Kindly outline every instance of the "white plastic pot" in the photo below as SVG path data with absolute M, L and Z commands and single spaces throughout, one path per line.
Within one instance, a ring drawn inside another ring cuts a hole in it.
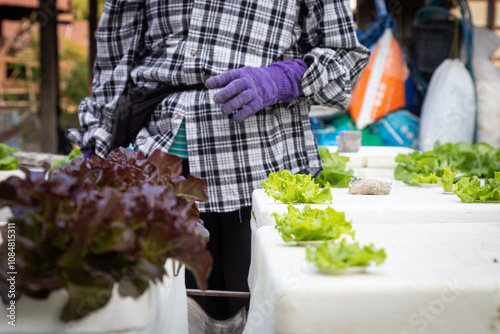
M 9 325 L 11 310 L 7 310 L 8 306 L 0 301 L 0 334 L 116 334 L 162 334 L 173 333 L 188 334 L 187 302 L 184 273 L 185 269 L 175 261 L 167 260 L 165 267 L 167 275 L 163 277 L 163 282 L 153 284 L 137 299 L 130 297 L 121 297 L 118 292 L 118 285 L 114 287 L 111 298 L 105 306 L 79 320 L 65 323 L 60 320 L 60 314 L 68 298 L 68 292 L 63 289 L 52 292 L 46 300 L 36 300 L 22 295 L 15 303 L 15 326 Z M 108 292 L 104 291 L 93 296 L 90 296 L 83 307 L 87 307 L 100 298 L 105 298 Z M 0 243 L 2 243 L 2 238 L 0 234 Z M 6 222 L 0 222 L 1 226 Z
M 116 285 L 111 298 L 106 306 L 92 313 L 81 320 L 64 323 L 59 318 L 62 309 L 68 298 L 67 290 L 58 290 L 51 293 L 48 299 L 42 300 L 37 300 L 24 296 L 17 300 L 15 306 L 15 327 L 8 324 L 8 311 L 6 305 L 2 304 L 2 310 L 0 316 L 3 320 L 0 324 L 0 333 L 47 334 L 57 333 L 64 334 L 76 333 L 81 334 L 112 333 L 141 333 L 155 316 L 160 296 L 157 292 L 158 286 L 152 285 L 144 294 L 137 299 L 129 297 L 124 298 L 119 296 Z M 92 303 L 96 299 L 105 297 L 106 291 L 103 294 L 89 297 L 88 304 Z M 169 278 L 165 277 L 165 284 L 170 284 Z M 85 305 L 81 307 L 89 307 Z

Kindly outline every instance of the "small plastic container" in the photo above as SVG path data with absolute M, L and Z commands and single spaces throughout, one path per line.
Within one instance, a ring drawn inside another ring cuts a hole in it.
M 353 130 L 345 131 L 340 131 L 336 139 L 338 146 L 338 152 L 357 152 L 361 146 L 362 131 Z

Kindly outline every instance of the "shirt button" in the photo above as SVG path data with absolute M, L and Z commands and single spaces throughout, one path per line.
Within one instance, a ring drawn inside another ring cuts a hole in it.
M 179 119 L 180 117 L 181 116 L 177 113 L 174 113 L 173 116 L 174 119 Z
M 196 50 L 191 50 L 190 53 L 191 57 L 195 57 L 197 53 Z

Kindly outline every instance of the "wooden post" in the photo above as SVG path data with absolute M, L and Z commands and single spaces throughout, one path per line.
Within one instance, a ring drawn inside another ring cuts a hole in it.
M 3 56 L 1 52 L 3 45 L 3 34 L 2 27 L 3 17 L 1 13 L 0 16 L 0 105 L 2 105 L 4 101 L 4 91 L 3 87 L 4 83 L 4 78 L 5 80 L 7 72 L 6 74 L 5 64 L 2 56 Z
M 495 33 L 495 29 L 496 29 L 500 28 L 496 23 L 497 22 L 496 9 L 496 1 L 498 0 L 492 0 L 491 5 L 490 12 L 491 10 L 491 18 L 493 30 Z
M 488 0 L 488 4 L 487 9 L 488 7 L 487 18 L 487 28 L 494 31 L 495 29 L 495 0 Z
M 3 29 L 2 31 L 3 14 L 0 13 L 0 105 L 3 104 L 4 98 L 4 87 L 3 89 L 4 81 L 5 77 L 6 78 L 7 74 L 4 61 L 2 55 L 1 51 L 3 48 L 4 43 L 3 40 Z
M 58 139 L 57 131 L 58 123 L 57 111 L 58 105 L 58 88 L 59 84 L 58 75 L 58 51 L 57 28 L 57 19 L 56 0 L 40 0 L 40 6 L 38 15 L 38 19 L 40 24 L 40 68 L 41 74 L 40 97 L 40 120 L 41 127 L 40 131 L 41 141 L 41 151 L 47 153 L 57 153 Z
M 3 44 L 3 32 L 2 28 L 3 16 L 4 15 L 0 14 L 0 48 Z
M 93 66 L 95 61 L 97 50 L 96 36 L 95 36 L 97 28 L 97 0 L 89 0 L 89 96 L 92 92 L 93 70 Z

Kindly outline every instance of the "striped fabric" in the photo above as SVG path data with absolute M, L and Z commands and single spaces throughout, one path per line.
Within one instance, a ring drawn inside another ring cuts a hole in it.
M 234 0 L 107 0 L 97 31 L 98 50 L 94 70 L 93 95 L 80 103 L 79 114 L 82 131 L 70 130 L 69 138 L 83 148 L 93 148 L 98 156 L 104 157 L 110 150 L 111 128 L 124 110 L 119 106 L 130 82 L 137 87 L 155 88 L 161 85 L 171 86 L 203 84 L 207 78 L 244 66 L 268 67 L 272 62 L 301 58 L 310 66 L 303 78 L 302 85 L 304 96 L 288 104 L 281 102 L 258 112 L 240 125 L 221 112 L 221 106 L 213 102 L 213 94 L 218 90 L 192 90 L 172 93 L 161 102 L 152 114 L 147 126 L 141 129 L 135 140 L 134 148 L 148 155 L 157 149 L 169 150 L 182 123 L 185 122 L 190 172 L 207 183 L 209 202 L 196 204 L 201 212 L 229 212 L 251 204 L 251 194 L 271 172 L 287 169 L 293 172 L 317 174 L 322 168 L 308 114 L 310 105 L 317 104 L 346 108 L 350 100 L 351 89 L 361 71 L 368 62 L 370 52 L 357 41 L 349 0 Z
M 172 144 L 169 149 L 168 152 L 176 155 L 184 159 L 188 159 L 188 149 L 186 137 L 186 131 L 185 122 L 182 122 L 175 137 L 174 138 Z

